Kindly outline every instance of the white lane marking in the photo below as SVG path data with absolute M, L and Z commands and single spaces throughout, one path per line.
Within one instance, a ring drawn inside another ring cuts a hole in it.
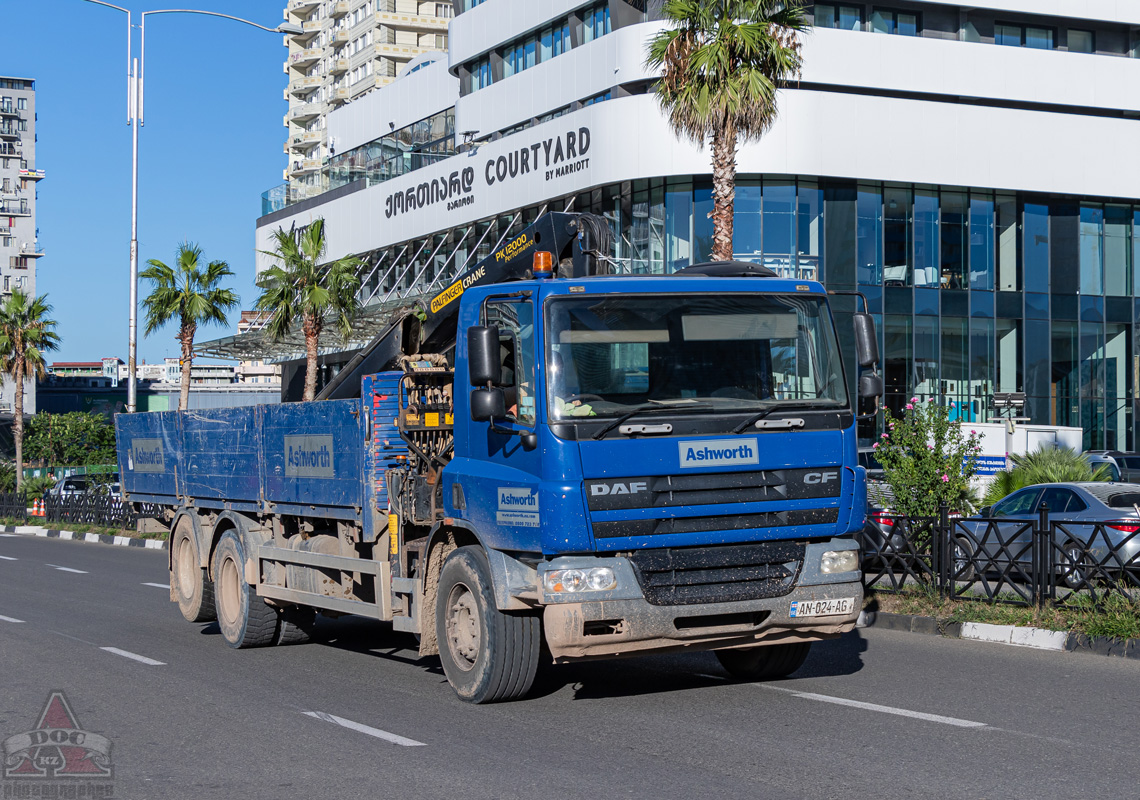
M 17 558 L 5 556 L 0 555 L 0 560 L 4 560 L 13 561 L 19 560 Z
M 25 621 L 21 620 L 1 615 L 0 616 L 0 621 L 12 623 L 23 624 Z
M 760 688 L 788 693 L 795 697 L 882 713 L 906 717 L 964 728 L 986 728 L 991 727 L 985 723 L 932 714 L 818 694 L 794 690 L 767 684 L 752 684 Z
M 153 659 L 113 647 L 100 647 L 101 650 L 140 662 L 141 663 L 153 666 L 158 666 L 165 665 L 165 662 L 161 662 Z
M 331 723 L 399 745 L 408 747 L 427 746 L 424 743 L 404 737 L 323 712 L 301 712 L 308 716 Z
M 78 574 L 90 574 L 85 571 L 60 566 L 52 564 L 46 564 L 46 565 L 55 569 L 61 571 Z
M 170 585 L 161 583 L 142 583 L 141 585 L 158 588 L 165 589 L 170 589 Z

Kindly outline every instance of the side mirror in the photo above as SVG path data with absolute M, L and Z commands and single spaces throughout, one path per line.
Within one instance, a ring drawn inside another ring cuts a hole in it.
M 525 432 L 520 434 L 520 439 L 522 446 L 525 451 L 532 451 L 536 449 L 538 445 L 538 438 L 536 433 L 532 432 Z
M 982 517 L 990 517 L 992 513 L 992 506 L 985 506 L 978 510 L 977 516 Z
M 876 373 L 867 373 L 860 376 L 859 381 L 858 393 L 861 398 L 874 398 L 881 397 L 884 393 L 884 386 L 882 377 Z
M 504 392 L 499 388 L 481 388 L 472 390 L 470 395 L 471 417 L 474 422 L 486 422 L 506 418 L 507 414 Z
M 855 313 L 854 318 L 854 326 L 856 349 L 859 364 L 863 367 L 871 367 L 876 365 L 879 359 L 877 335 L 873 317 L 867 313 Z
M 501 378 L 501 367 L 499 355 L 499 329 L 494 326 L 471 326 L 468 330 L 468 361 L 469 381 L 472 386 L 483 386 L 500 383 Z M 474 401 L 472 407 L 474 413 Z

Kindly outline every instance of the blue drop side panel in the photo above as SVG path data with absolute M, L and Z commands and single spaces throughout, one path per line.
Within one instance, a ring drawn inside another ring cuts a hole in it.
M 241 407 L 182 412 L 182 464 L 184 493 L 191 497 L 230 502 L 257 502 L 259 498 L 259 473 L 258 418 L 261 407 Z
M 178 411 L 128 414 L 124 413 L 115 414 L 116 450 L 122 489 L 128 494 L 148 495 L 171 498 L 171 504 L 175 503 L 178 493 L 176 468 L 181 450 L 180 424 Z M 131 444 L 136 439 L 157 439 L 162 442 L 163 460 L 163 469 L 158 472 L 136 470 L 130 456 Z
M 264 473 L 265 500 L 269 502 L 331 507 L 363 507 L 364 461 L 363 424 L 360 412 L 363 402 L 359 399 L 345 399 L 281 404 L 261 407 L 262 419 L 261 441 Z M 301 436 L 330 437 L 332 444 L 332 477 L 287 475 L 285 436 Z

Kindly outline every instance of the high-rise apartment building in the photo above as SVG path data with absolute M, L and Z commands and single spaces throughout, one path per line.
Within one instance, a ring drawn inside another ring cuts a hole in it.
M 319 194 L 328 189 L 328 157 L 336 153 L 336 142 L 327 135 L 326 113 L 390 82 L 422 54 L 447 49 L 447 26 L 454 6 L 450 0 L 289 0 L 285 13 L 286 20 L 303 26 L 303 33 L 288 36 L 289 55 L 284 67 L 289 79 L 285 94 L 290 106 L 284 120 L 288 135 L 284 148 L 289 161 L 283 175 L 288 184 L 279 191 L 283 199 L 295 200 Z
M 35 214 L 37 184 L 44 176 L 44 171 L 36 168 L 35 154 L 36 132 L 35 87 L 32 79 L 0 76 L 0 301 L 5 300 L 17 288 L 29 294 L 35 294 L 36 260 L 44 254 L 38 240 Z M 4 378 L 0 390 L 0 412 L 11 413 L 15 389 L 10 379 Z M 25 387 L 24 411 L 35 414 L 35 383 L 30 381 Z

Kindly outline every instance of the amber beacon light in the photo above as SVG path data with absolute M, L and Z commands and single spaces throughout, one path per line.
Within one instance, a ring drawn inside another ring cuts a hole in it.
M 547 251 L 536 251 L 533 257 L 533 273 L 536 278 L 548 278 L 552 276 L 552 269 L 553 257 L 551 252 Z

